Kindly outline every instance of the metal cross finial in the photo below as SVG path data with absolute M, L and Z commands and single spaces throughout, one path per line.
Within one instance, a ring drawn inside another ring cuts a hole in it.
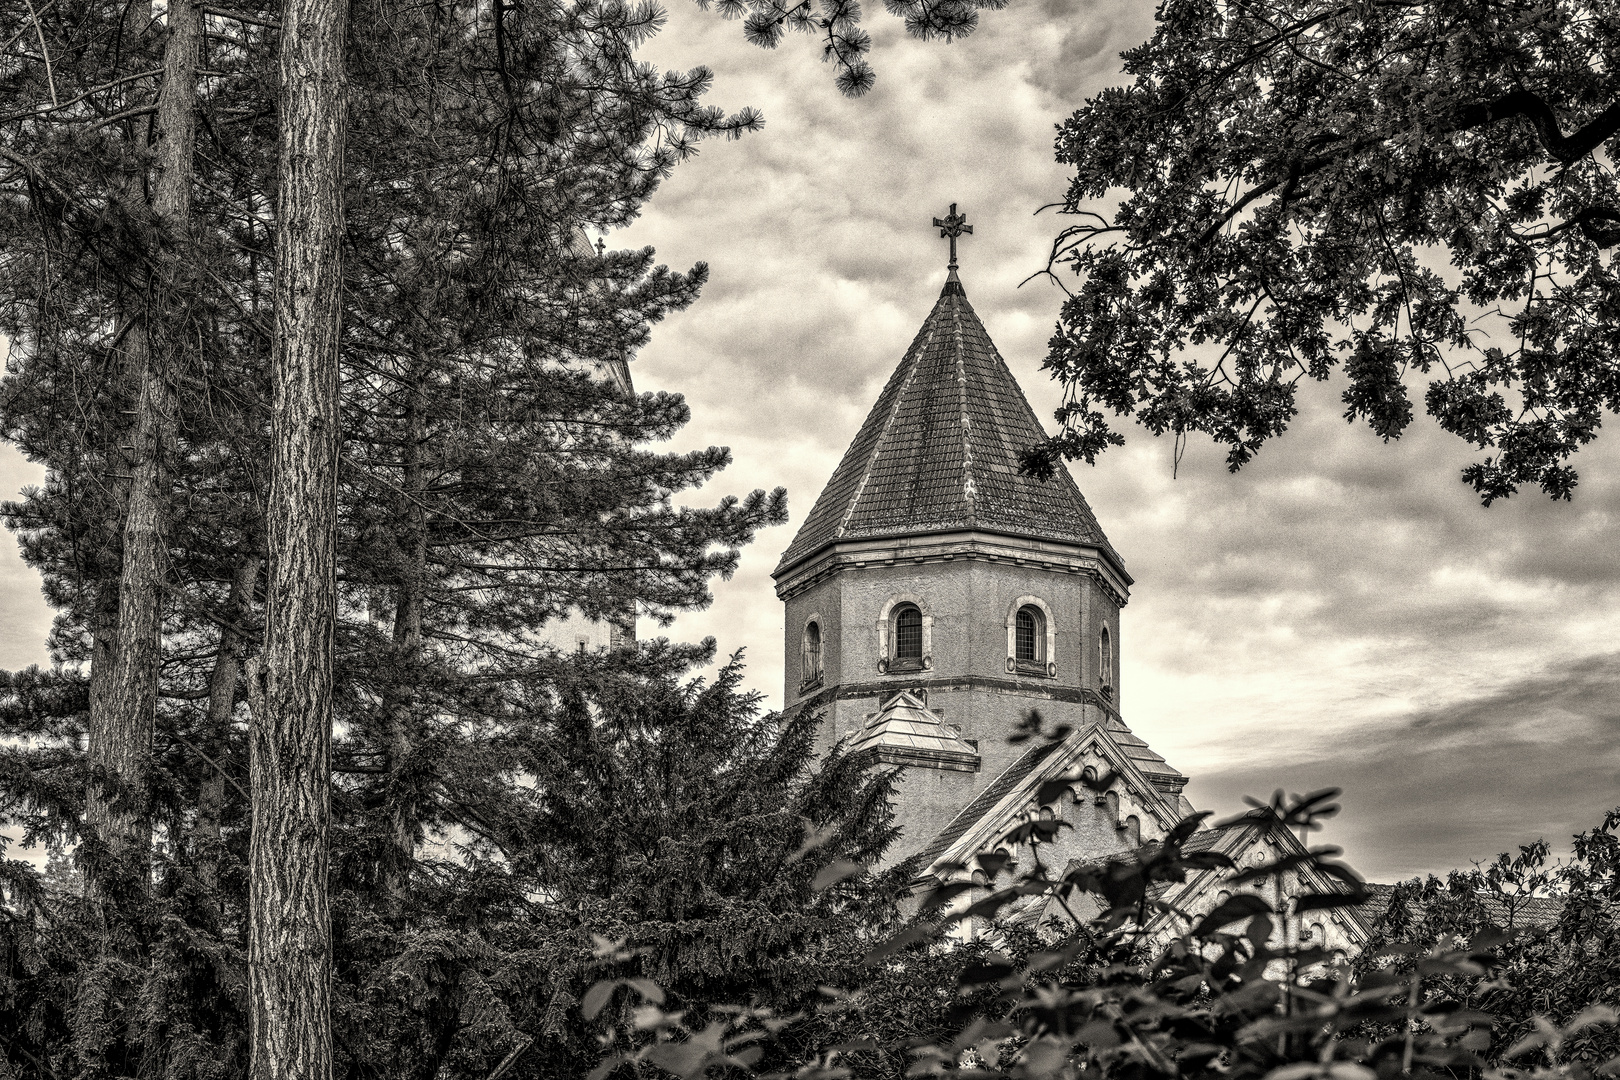
M 966 215 L 957 213 L 957 204 L 953 203 L 946 217 L 933 219 L 933 225 L 941 229 L 941 237 L 948 237 L 950 241 L 950 256 L 949 269 L 953 271 L 957 269 L 957 260 L 956 243 L 957 237 L 963 234 L 972 234 L 974 228 L 966 223 Z

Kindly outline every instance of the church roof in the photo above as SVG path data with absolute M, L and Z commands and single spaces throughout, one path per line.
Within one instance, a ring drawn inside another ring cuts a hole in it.
M 916 855 L 919 870 L 926 870 L 981 820 L 1062 744 L 1055 742 L 1035 746 L 1026 751 L 978 796 L 958 813 L 932 841 Z
M 1049 482 L 1019 473 L 1020 454 L 1047 437 L 1028 402 L 981 323 L 953 270 L 940 296 L 777 568 L 781 572 L 836 541 L 969 529 L 1098 546 L 1112 552 L 1094 514 L 1064 467 Z

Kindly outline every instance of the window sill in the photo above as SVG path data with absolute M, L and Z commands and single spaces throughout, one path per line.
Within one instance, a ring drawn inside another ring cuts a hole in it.
M 890 659 L 880 664 L 880 672 L 887 674 L 896 674 L 920 672 L 931 668 L 930 658 L 925 657 L 920 659 Z
M 798 688 L 798 692 L 800 696 L 823 687 L 823 676 L 819 674 L 810 679 L 803 681 Z
M 1010 673 L 1030 677 L 1051 678 L 1056 676 L 1056 663 L 1038 661 L 1016 660 L 1008 657 L 1006 670 Z

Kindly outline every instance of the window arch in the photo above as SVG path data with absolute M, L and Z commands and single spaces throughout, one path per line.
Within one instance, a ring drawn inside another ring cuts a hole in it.
M 891 597 L 882 609 L 877 622 L 879 653 L 878 666 L 880 672 L 905 672 L 925 670 L 931 667 L 931 618 L 921 598 L 911 594 L 898 594 Z
M 1007 638 L 1006 670 L 1010 673 L 1052 676 L 1056 675 L 1055 652 L 1055 633 L 1051 610 L 1044 600 L 1036 596 L 1021 596 L 1008 607 L 1006 620 Z
M 1105 689 L 1112 689 L 1114 684 L 1113 655 L 1110 632 L 1108 627 L 1104 626 L 1101 630 L 1098 641 L 1098 663 L 1099 685 Z
M 804 629 L 801 647 L 801 665 L 802 683 L 807 686 L 820 682 L 823 672 L 823 641 L 819 617 L 813 616 L 807 622 Z

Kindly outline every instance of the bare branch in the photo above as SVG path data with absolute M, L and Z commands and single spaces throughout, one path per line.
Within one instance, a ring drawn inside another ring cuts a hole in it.
M 247 24 L 280 30 L 282 24 L 277 20 L 265 17 L 246 14 L 226 9 L 204 5 L 200 7 L 204 14 L 211 15 Z

